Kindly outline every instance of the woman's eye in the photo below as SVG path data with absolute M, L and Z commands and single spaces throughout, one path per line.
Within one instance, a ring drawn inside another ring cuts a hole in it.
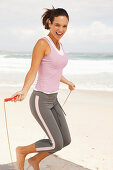
M 55 25 L 56 27 L 60 27 L 60 25 Z M 62 26 L 66 28 L 68 27 L 66 26 Z

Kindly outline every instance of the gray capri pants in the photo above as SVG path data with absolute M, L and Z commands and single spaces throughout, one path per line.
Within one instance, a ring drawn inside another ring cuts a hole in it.
M 29 102 L 30 108 L 33 115 L 36 120 L 40 125 L 45 132 L 48 137 L 48 139 L 42 139 L 35 142 L 35 145 L 37 152 L 45 152 L 54 153 L 66 146 L 70 144 L 71 140 L 69 129 L 66 121 L 65 116 L 66 115 L 59 102 L 57 98 L 58 93 L 59 92 L 55 93 L 48 94 L 41 91 L 39 91 L 33 90 L 33 91 L 30 97 Z

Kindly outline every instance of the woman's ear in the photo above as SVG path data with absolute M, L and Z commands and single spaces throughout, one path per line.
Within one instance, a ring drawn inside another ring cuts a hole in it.
M 48 22 L 49 30 L 51 27 L 51 21 L 49 19 Z

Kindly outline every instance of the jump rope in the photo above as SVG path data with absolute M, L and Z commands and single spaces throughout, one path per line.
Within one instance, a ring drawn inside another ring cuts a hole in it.
M 15 168 L 12 157 L 11 150 L 9 137 L 8 128 L 7 122 L 6 109 L 5 102 L 11 101 L 12 99 L 16 99 L 17 95 L 11 98 L 8 98 L 4 99 L 4 105 L 5 119 L 6 127 L 7 135 L 8 143 L 10 156 L 11 162 L 13 169 L 14 170 L 15 170 Z M 71 89 L 70 91 L 62 106 L 63 107 L 66 102 L 68 98 L 71 93 Z

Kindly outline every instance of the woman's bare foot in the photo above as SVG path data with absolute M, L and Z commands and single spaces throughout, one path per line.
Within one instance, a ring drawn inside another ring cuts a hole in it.
M 28 159 L 29 164 L 35 169 L 33 170 L 41 170 L 39 168 L 39 164 L 41 160 L 50 155 L 50 153 L 46 152 L 42 152 L 44 153 L 39 153 L 32 157 Z
M 22 147 L 21 146 L 16 148 L 16 153 L 17 165 L 19 169 L 20 170 L 24 170 L 24 163 L 26 155 L 27 154 L 22 153 Z
M 33 170 L 41 170 L 39 168 L 39 164 L 40 160 L 39 162 L 36 158 L 32 157 L 28 159 L 29 164 L 35 169 Z

